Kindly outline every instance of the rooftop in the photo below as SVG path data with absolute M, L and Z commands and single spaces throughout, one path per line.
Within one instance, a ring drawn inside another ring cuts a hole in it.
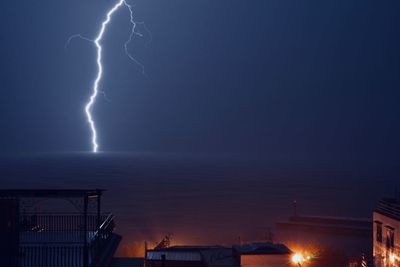
M 243 255 L 260 255 L 279 254 L 277 255 L 286 254 L 291 254 L 292 252 L 289 248 L 282 244 L 278 244 L 266 242 L 262 242 L 258 243 L 254 243 L 239 245 L 234 247 L 234 249 Z
M 400 199 L 396 198 L 385 198 L 381 200 L 380 200 L 377 207 L 375 211 L 381 214 L 396 220 L 400 220 Z
M 149 261 L 160 261 L 164 259 L 170 261 L 191 262 L 191 265 L 195 266 L 199 266 L 199 263 L 201 266 L 216 267 L 239 267 L 238 260 L 234 251 L 232 247 L 228 247 L 213 245 L 209 246 L 174 246 L 166 248 L 160 249 L 151 250 L 147 250 L 146 255 L 146 259 Z M 151 267 L 157 267 L 156 265 Z
M 165 249 L 163 250 L 170 251 L 198 251 L 203 250 L 220 249 L 224 249 L 227 247 L 216 245 L 212 245 L 210 246 L 172 246 Z
M 86 196 L 91 197 L 95 197 L 100 196 L 104 190 L 100 189 L 43 189 L 9 189 L 5 190 L 0 190 L 0 198 L 14 198 L 19 197 L 26 198 L 54 198 L 61 197 L 59 198 L 72 197 L 84 197 Z
M 113 258 L 112 262 L 110 267 L 143 267 L 144 265 L 144 258 Z
M 184 251 L 164 250 L 154 250 L 152 251 L 147 251 L 146 255 L 146 259 L 148 260 L 152 260 L 161 261 L 163 256 L 164 258 L 165 256 L 165 260 L 170 261 L 191 261 L 189 262 L 195 261 L 199 262 L 202 260 L 201 253 L 198 251 Z

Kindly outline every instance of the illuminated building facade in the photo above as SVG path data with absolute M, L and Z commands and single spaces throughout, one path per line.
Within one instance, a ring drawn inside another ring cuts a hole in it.
M 158 248 L 150 250 L 146 250 L 145 255 L 145 263 L 144 267 L 240 267 L 238 259 L 231 248 L 220 246 L 172 246 L 170 247 Z
M 293 255 L 292 251 L 282 244 L 262 243 L 250 243 L 231 247 L 215 246 L 174 246 L 166 248 L 159 248 L 145 251 L 145 267 L 261 267 L 292 267 L 293 264 L 291 259 Z
M 248 244 L 245 244 L 233 247 L 240 257 L 240 267 L 273 267 L 277 266 L 284 267 L 289 267 L 293 266 L 292 260 L 293 252 L 283 244 L 263 243 L 252 243 Z M 295 257 L 301 257 L 295 265 L 297 265 L 304 260 L 301 255 L 295 254 Z
M 400 226 L 400 200 L 393 198 L 385 198 L 379 202 L 377 209 L 373 212 L 373 219 L 374 223 L 373 230 L 373 253 L 375 265 L 377 267 L 389 267 L 400 266 Z

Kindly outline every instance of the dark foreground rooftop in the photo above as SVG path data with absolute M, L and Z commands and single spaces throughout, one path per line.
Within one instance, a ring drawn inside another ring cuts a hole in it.
M 86 197 L 84 196 L 93 197 L 102 196 L 103 189 L 8 189 L 6 190 L 0 190 L 0 198 L 11 198 L 15 197 L 30 198 L 54 198 L 61 197 L 59 198 L 72 197 Z
M 110 266 L 111 267 L 143 267 L 144 265 L 144 258 L 114 258 Z
M 240 254 L 243 255 L 266 255 L 279 254 L 277 255 L 286 254 L 291 254 L 292 252 L 289 248 L 282 244 L 277 244 L 266 242 L 260 242 L 258 243 L 252 243 L 235 246 L 234 245 L 234 249 Z

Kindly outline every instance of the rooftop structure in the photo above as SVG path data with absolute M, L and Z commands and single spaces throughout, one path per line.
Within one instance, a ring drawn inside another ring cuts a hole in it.
M 396 198 L 384 198 L 378 202 L 378 205 L 375 211 L 381 214 L 396 220 L 400 220 L 400 200 Z
M 292 252 L 289 248 L 282 244 L 278 244 L 266 242 L 261 242 L 257 243 L 252 243 L 235 246 L 234 247 L 234 248 L 239 254 L 244 255 L 271 255 L 292 254 Z

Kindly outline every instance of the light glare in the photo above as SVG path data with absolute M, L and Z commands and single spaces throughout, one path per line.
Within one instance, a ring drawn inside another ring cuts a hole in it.
M 304 258 L 302 254 L 300 253 L 295 253 L 292 257 L 292 262 L 296 264 L 302 264 L 300 263 L 304 262 Z
M 393 264 L 395 263 L 396 258 L 394 254 L 390 254 L 389 257 L 390 263 Z

